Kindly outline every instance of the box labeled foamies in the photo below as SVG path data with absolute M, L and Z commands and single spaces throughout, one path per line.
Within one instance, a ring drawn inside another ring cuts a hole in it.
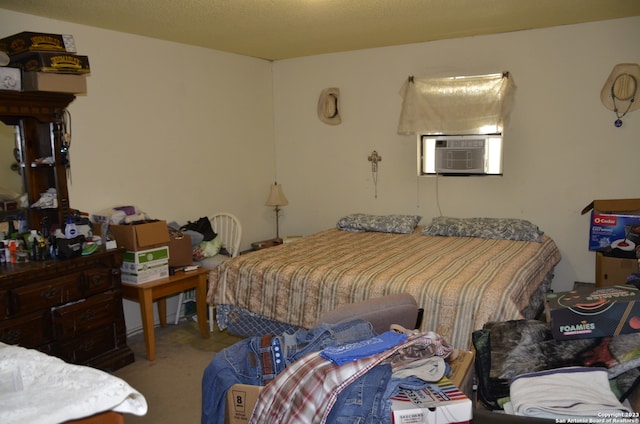
M 640 272 L 640 259 L 625 258 L 621 258 L 606 256 L 600 252 L 596 252 L 596 286 L 601 287 L 615 285 L 622 285 L 627 284 L 628 278 L 631 274 Z
M 612 199 L 608 200 L 594 200 L 581 211 L 583 215 L 591 211 L 589 246 L 589 250 L 600 250 L 617 248 L 626 251 L 634 251 L 640 242 L 640 199 Z
M 109 227 L 117 243 L 118 247 L 123 247 L 129 251 L 134 251 L 143 250 L 168 244 L 170 240 L 167 226 L 165 220 L 159 220 L 155 221 L 143 221 L 130 224 L 116 225 L 110 225 Z
M 23 91 L 37 91 L 60 92 L 76 94 L 86 93 L 87 89 L 86 76 L 84 75 L 67 74 L 40 72 L 24 72 L 22 80 L 22 87 Z M 11 68 L 19 71 L 17 68 Z
M 121 278 L 123 282 L 134 283 L 142 283 L 168 277 L 169 257 L 169 246 L 162 246 L 156 248 L 137 251 L 125 251 L 123 254 L 123 261 L 121 267 Z
M 459 423 L 467 422 L 472 419 L 473 409 L 471 400 L 446 377 L 435 383 L 431 383 L 421 390 L 415 390 L 401 389 L 399 394 L 391 398 L 392 423 L 397 424 Z
M 22 88 L 22 79 L 21 70 L 16 68 L 10 67 L 0 67 L 0 90 L 7 90 L 20 91 Z
M 547 318 L 550 323 L 554 339 L 559 340 L 565 340 L 614 336 L 636 332 L 640 332 L 640 290 L 631 285 L 617 285 L 593 289 L 587 286 L 579 286 L 570 292 L 550 293 L 546 294 L 546 308 Z
M 225 424 L 245 424 L 249 421 L 258 398 L 258 396 L 263 387 L 259 386 L 242 384 L 234 384 L 228 391 L 226 397 L 225 420 Z
M 75 55 L 67 53 L 37 52 L 27 52 L 12 56 L 9 66 L 19 68 L 26 72 L 50 72 L 63 73 L 82 74 L 86 75 L 90 73 L 90 68 L 88 56 Z
M 10 56 L 29 51 L 40 51 L 63 52 L 75 53 L 77 51 L 74 36 L 65 34 L 55 34 L 25 31 L 0 39 L 0 49 Z

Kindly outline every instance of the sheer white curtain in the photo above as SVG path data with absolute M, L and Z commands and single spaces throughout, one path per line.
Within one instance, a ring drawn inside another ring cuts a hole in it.
M 506 73 L 488 75 L 441 78 L 418 78 L 410 77 L 403 85 L 400 93 L 403 100 L 398 129 L 398 134 L 480 134 L 501 133 L 510 110 L 515 86 L 510 75 Z

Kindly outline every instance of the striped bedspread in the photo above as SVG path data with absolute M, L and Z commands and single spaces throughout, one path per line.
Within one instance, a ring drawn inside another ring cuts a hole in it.
M 433 330 L 458 348 L 467 349 L 471 344 L 471 333 L 487 322 L 522 318 L 521 311 L 547 275 L 561 259 L 554 241 L 545 235 L 542 243 L 459 237 L 422 236 L 420 226 L 411 234 L 396 234 L 372 232 L 356 233 L 331 229 L 285 244 L 229 259 L 211 271 L 208 302 L 218 305 L 234 305 L 275 320 L 301 327 L 309 328 L 324 314 L 341 305 L 394 293 L 406 292 L 412 294 L 424 311 L 422 330 Z

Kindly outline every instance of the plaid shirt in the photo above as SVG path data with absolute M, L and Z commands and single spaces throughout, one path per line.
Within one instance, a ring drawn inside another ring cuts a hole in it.
M 340 392 L 360 376 L 396 353 L 417 344 L 428 345 L 434 342 L 432 334 L 422 333 L 410 336 L 408 340 L 384 352 L 359 359 L 349 363 L 339 366 L 321 357 L 319 352 L 310 353 L 289 366 L 274 380 L 261 390 L 249 424 L 296 424 L 310 424 L 325 423 L 328 416 Z M 446 350 L 445 356 L 449 355 L 452 351 Z

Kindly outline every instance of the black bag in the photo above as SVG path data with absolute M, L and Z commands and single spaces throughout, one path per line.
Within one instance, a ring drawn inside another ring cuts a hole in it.
M 56 254 L 59 259 L 69 259 L 82 256 L 83 244 L 85 240 L 85 235 L 79 235 L 71 239 L 64 239 L 60 238 L 56 239 Z
M 188 221 L 188 223 L 180 228 L 181 231 L 194 231 L 199 233 L 203 235 L 203 241 L 209 241 L 214 239 L 218 235 L 213 231 L 210 220 L 206 217 L 201 217 L 195 222 Z
M 491 360 L 490 330 L 483 328 L 472 333 L 472 341 L 476 351 L 475 360 L 475 368 L 478 386 L 477 393 L 479 399 L 489 410 L 500 410 L 502 407 L 497 400 L 509 396 L 509 385 L 507 380 L 490 378 Z

